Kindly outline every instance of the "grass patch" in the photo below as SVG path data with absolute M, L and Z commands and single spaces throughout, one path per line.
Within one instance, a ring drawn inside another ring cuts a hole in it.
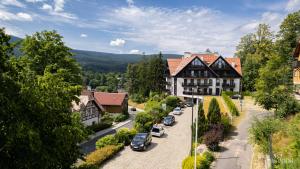
M 222 102 L 222 97 L 218 96 L 204 96 L 204 101 L 203 106 L 205 114 L 207 115 L 208 111 L 209 104 L 212 98 L 216 98 L 218 102 L 220 109 L 221 113 L 225 115 L 226 115 L 228 111 L 227 110 L 224 105 L 223 100 Z
M 265 155 L 262 153 L 261 153 L 258 151 L 259 149 L 257 145 L 256 144 L 253 148 L 253 152 L 252 156 L 253 155 L 251 163 L 251 168 L 249 169 L 265 169 Z
M 145 103 L 139 103 L 141 104 L 131 101 L 133 100 L 129 99 L 128 104 L 128 105 L 136 108 L 143 109 L 144 111 L 145 107 Z

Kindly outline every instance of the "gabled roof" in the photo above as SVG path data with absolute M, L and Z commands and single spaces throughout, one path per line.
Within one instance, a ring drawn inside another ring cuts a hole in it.
M 183 69 L 192 61 L 197 57 L 198 58 L 208 66 L 209 66 L 217 60 L 220 57 L 214 54 L 192 54 L 192 55 L 188 57 L 167 59 L 169 69 L 170 73 L 171 76 L 175 76 Z M 232 66 L 234 62 L 234 66 L 235 65 L 233 68 L 241 75 L 242 75 L 241 65 L 240 60 L 240 58 L 223 58 Z
M 121 106 L 125 99 L 127 95 L 126 93 L 115 93 L 99 92 L 94 92 L 94 97 L 97 103 L 101 105 L 112 105 Z

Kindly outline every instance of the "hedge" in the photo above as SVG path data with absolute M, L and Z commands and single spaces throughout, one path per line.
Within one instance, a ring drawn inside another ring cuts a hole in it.
M 230 111 L 232 115 L 239 116 L 239 112 L 236 106 L 233 102 L 229 96 L 224 93 L 223 92 L 222 96 L 226 104 L 229 109 L 229 111 Z
M 200 155 L 197 155 L 196 168 L 199 169 L 209 169 L 211 164 L 214 159 L 213 155 L 209 152 L 206 152 Z M 189 156 L 185 158 L 182 163 L 182 169 L 194 169 L 194 156 Z
M 91 131 L 96 132 L 106 129 L 112 126 L 112 122 L 99 122 L 101 123 L 90 125 L 92 126 L 88 126 L 86 127 L 87 129 L 87 130 Z
M 116 116 L 115 115 L 114 121 L 117 122 L 121 122 L 126 120 L 130 117 L 129 116 L 128 114 L 120 114 Z
M 99 149 L 98 149 L 95 151 L 86 156 L 86 163 L 83 165 L 94 165 L 99 166 L 105 161 L 109 159 L 119 152 L 121 150 L 125 147 L 124 146 L 123 144 L 119 144 L 117 145 L 108 145 Z

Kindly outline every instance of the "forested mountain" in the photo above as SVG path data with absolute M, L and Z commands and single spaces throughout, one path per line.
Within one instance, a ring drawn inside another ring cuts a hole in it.
M 129 63 L 135 63 L 139 61 L 144 57 L 148 57 L 152 55 L 148 55 L 142 56 L 144 55 L 130 54 L 119 54 L 109 53 L 90 51 L 81 50 L 77 50 L 73 49 L 71 53 L 74 53 L 74 58 L 80 63 L 84 70 L 90 70 L 100 72 L 125 72 L 127 67 L 128 62 Z M 171 54 L 163 54 L 163 58 L 165 59 L 171 57 L 181 57 L 181 55 Z M 13 36 L 12 37 L 11 41 L 16 41 L 21 40 L 23 39 Z M 17 48 L 14 53 L 18 56 L 20 55 L 20 52 Z

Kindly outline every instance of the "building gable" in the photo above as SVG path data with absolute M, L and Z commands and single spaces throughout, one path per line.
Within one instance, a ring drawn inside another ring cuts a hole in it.
M 215 73 L 219 75 L 219 77 L 242 77 L 240 72 L 237 71 L 235 67 L 237 66 L 237 63 L 233 62 L 231 62 L 231 64 L 225 59 L 221 56 L 217 59 L 212 63 L 209 66 Z
M 176 77 L 208 77 L 206 78 L 213 77 L 217 77 L 217 74 L 197 56 L 195 56 L 194 58 L 187 63 L 185 63 L 185 65 L 176 75 Z

